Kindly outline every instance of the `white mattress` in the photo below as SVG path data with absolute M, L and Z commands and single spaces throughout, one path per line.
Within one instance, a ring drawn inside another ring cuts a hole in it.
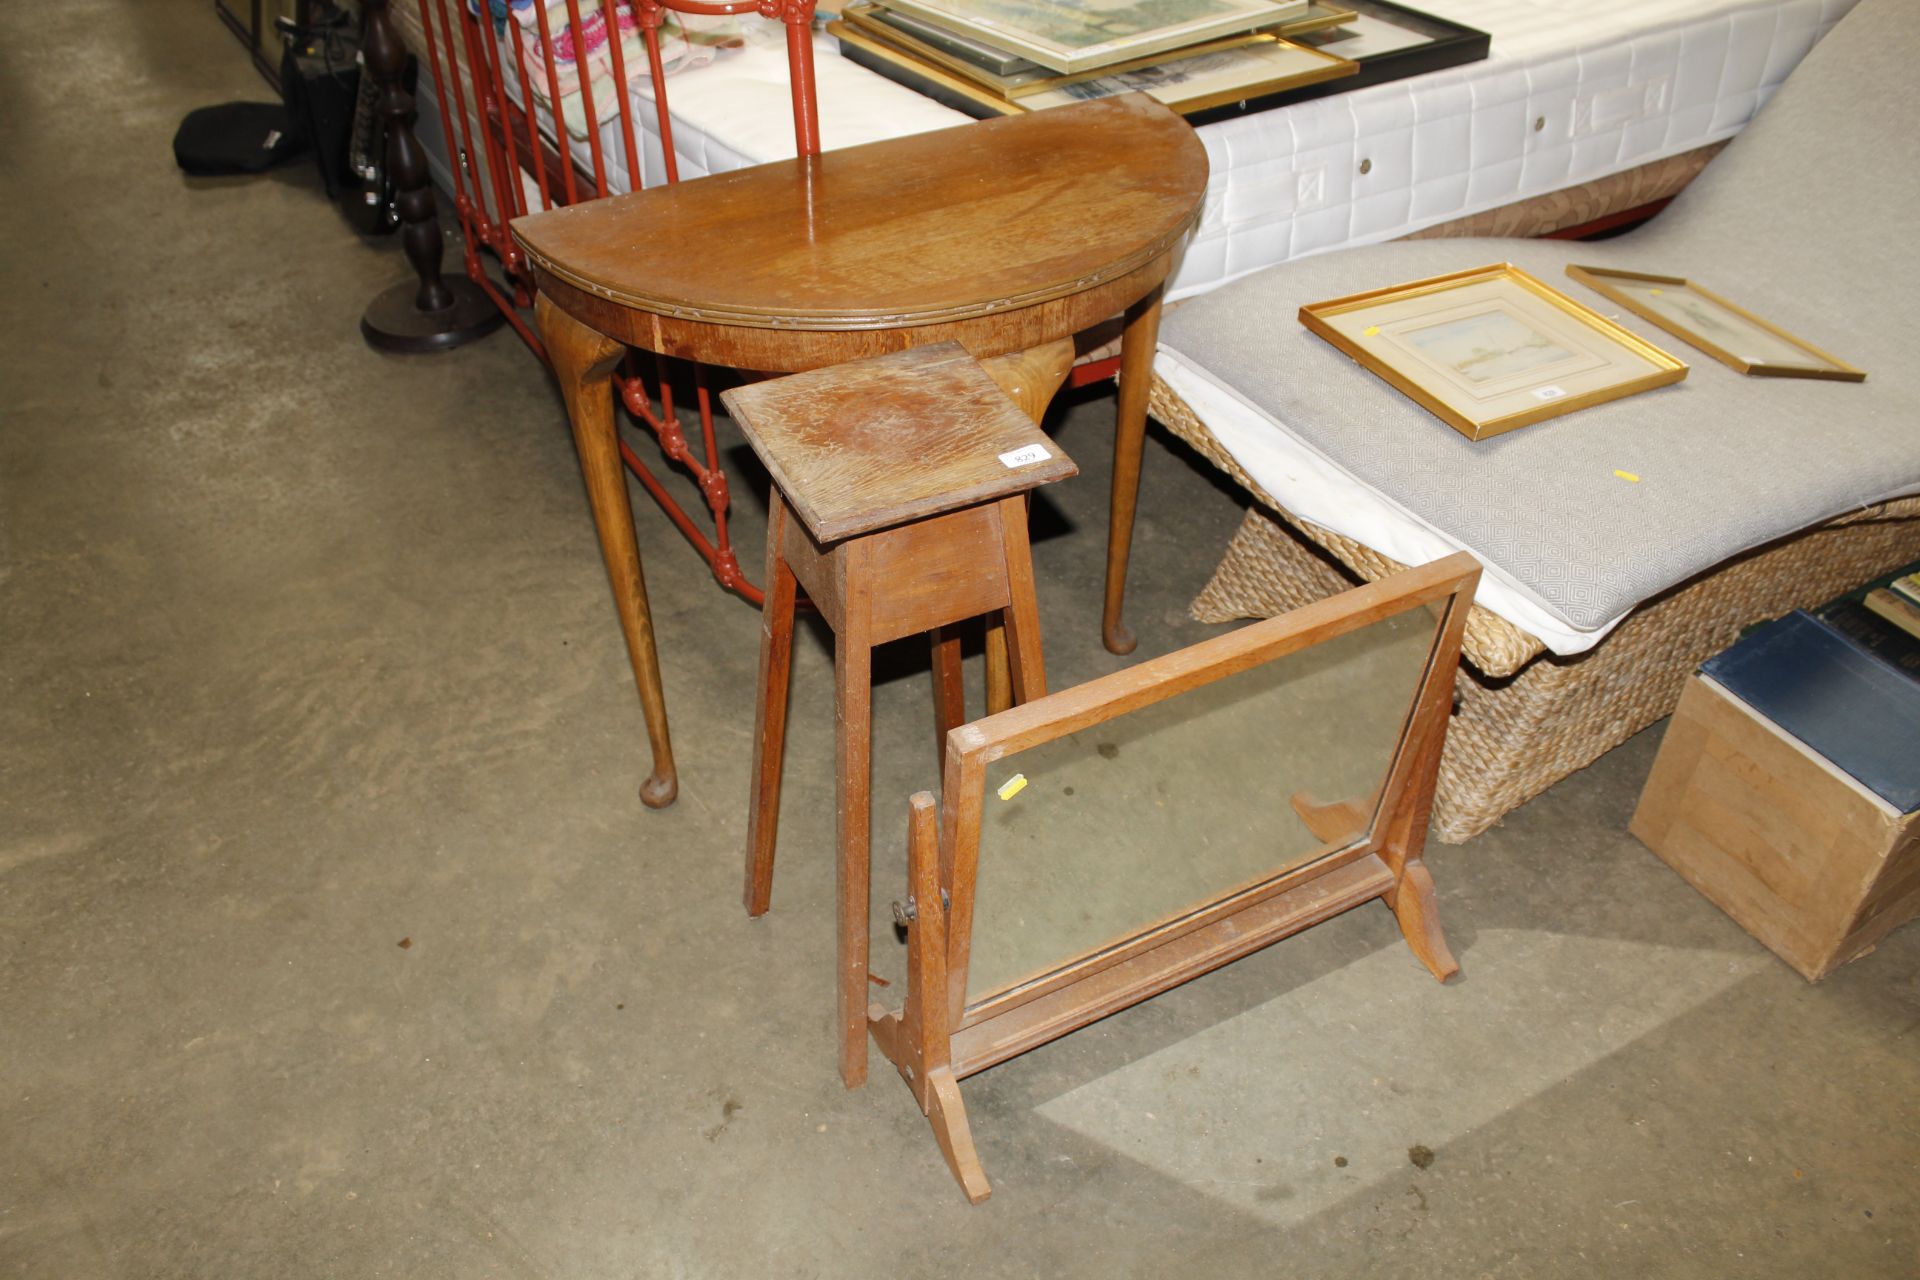
M 1275 263 L 1344 246 L 1379 242 L 1452 219 L 1616 173 L 1732 136 L 1855 0 L 1415 0 L 1414 7 L 1491 32 L 1491 55 L 1482 62 L 1208 125 L 1198 130 L 1214 166 L 1203 220 L 1168 295 L 1193 295 Z
M 1578 0 L 1429 0 L 1428 9 L 1494 30 L 1494 55 L 1485 63 L 1201 129 L 1210 151 L 1224 144 L 1230 156 L 1221 209 L 1210 208 L 1175 287 L 1189 295 L 1285 260 L 1330 249 L 1391 239 L 1425 226 L 1639 165 L 1736 133 L 1820 37 L 1851 9 L 1856 0 L 1622 0 L 1567 25 L 1549 20 L 1555 13 L 1588 9 Z M 1188 403 L 1237 462 L 1285 509 L 1406 563 L 1422 564 L 1465 547 L 1343 470 L 1267 415 L 1164 349 L 1155 370 Z M 1476 601 L 1566 656 L 1590 650 L 1624 618 L 1624 613 L 1590 628 L 1575 627 L 1490 564 Z M 1324 198 L 1317 208 L 1288 217 L 1261 212 L 1292 181 Z M 1339 186 L 1330 196 L 1316 184 L 1337 170 Z M 1372 158 L 1369 175 L 1358 174 L 1358 158 Z M 1619 29 L 1637 17 L 1639 30 Z
M 1329 249 L 1392 239 L 1431 225 L 1615 173 L 1734 135 L 1813 45 L 1857 0 L 1417 0 L 1414 6 L 1492 33 L 1491 55 L 1483 62 L 1206 125 L 1197 130 L 1213 165 L 1202 220 L 1168 289 L 1171 299 L 1195 295 L 1266 266 Z M 783 40 L 778 24 L 747 21 L 753 47 L 669 80 L 682 178 L 734 169 L 794 154 Z M 947 127 L 967 118 L 839 57 L 833 41 L 815 44 L 823 139 L 829 148 Z M 648 185 L 662 180 L 653 109 L 643 79 L 634 93 Z M 603 149 L 614 190 L 627 189 L 619 124 L 602 126 Z M 421 132 L 432 148 L 439 133 L 428 118 Z M 432 116 L 432 93 L 421 92 L 422 115 Z M 574 152 L 587 163 L 588 146 L 574 139 Z

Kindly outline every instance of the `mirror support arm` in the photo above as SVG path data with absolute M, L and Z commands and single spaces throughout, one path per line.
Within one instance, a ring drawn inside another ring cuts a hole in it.
M 904 1008 L 895 1016 L 875 1005 L 869 1006 L 869 1028 L 878 1049 L 894 1063 L 932 1127 L 943 1156 L 970 1203 L 980 1204 L 991 1192 L 975 1148 L 951 1062 L 947 962 L 947 922 L 950 897 L 941 885 L 935 797 L 923 790 L 909 798 L 909 900 L 904 908 L 896 904 L 897 915 L 906 921 L 909 969 Z

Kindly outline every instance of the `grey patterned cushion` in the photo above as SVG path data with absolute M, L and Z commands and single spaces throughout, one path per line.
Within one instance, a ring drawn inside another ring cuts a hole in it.
M 1576 628 L 1592 628 L 1733 555 L 1858 507 L 1920 489 L 1920 81 L 1910 61 L 1920 43 L 1920 3 L 1866 0 L 1817 46 L 1755 120 L 1662 217 L 1633 234 L 1595 244 L 1516 240 L 1427 240 L 1349 250 L 1276 267 L 1188 303 L 1167 316 L 1160 343 L 1413 514 L 1472 549 Z M 1467 440 L 1298 324 L 1301 304 L 1498 261 L 1511 261 L 1607 315 L 1621 309 L 1563 275 L 1570 261 L 1691 277 L 1869 373 L 1865 384 L 1743 376 L 1627 313 L 1620 321 L 1692 366 L 1685 381 L 1477 443 Z

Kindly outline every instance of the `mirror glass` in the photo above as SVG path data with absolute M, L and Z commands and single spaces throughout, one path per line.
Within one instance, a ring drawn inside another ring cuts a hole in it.
M 1185 692 L 1087 729 L 1007 756 L 987 767 L 968 984 L 969 1003 L 1034 979 L 1243 888 L 1351 845 L 1368 834 L 1376 792 L 1385 778 L 1438 632 L 1434 612 L 1416 606 L 1346 634 Z M 1311 829 L 1296 806 L 1318 806 Z

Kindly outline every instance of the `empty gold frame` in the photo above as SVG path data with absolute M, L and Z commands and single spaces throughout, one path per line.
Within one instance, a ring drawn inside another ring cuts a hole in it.
M 1742 374 L 1863 382 L 1867 374 L 1686 278 L 1569 264 L 1566 274 Z
M 965 1194 L 976 1204 L 990 1191 L 966 1122 L 958 1081 L 1375 898 L 1386 900 L 1414 954 L 1442 981 L 1458 969 L 1441 933 L 1422 853 L 1461 640 L 1480 566 L 1462 552 L 955 729 L 947 735 L 942 800 L 922 791 L 909 800 L 906 987 L 900 1010 L 869 1007 L 869 1032 L 911 1088 Z
M 1685 378 L 1687 365 L 1516 267 L 1504 262 L 1303 306 L 1298 315 L 1303 324 L 1469 438 L 1478 440 Z

